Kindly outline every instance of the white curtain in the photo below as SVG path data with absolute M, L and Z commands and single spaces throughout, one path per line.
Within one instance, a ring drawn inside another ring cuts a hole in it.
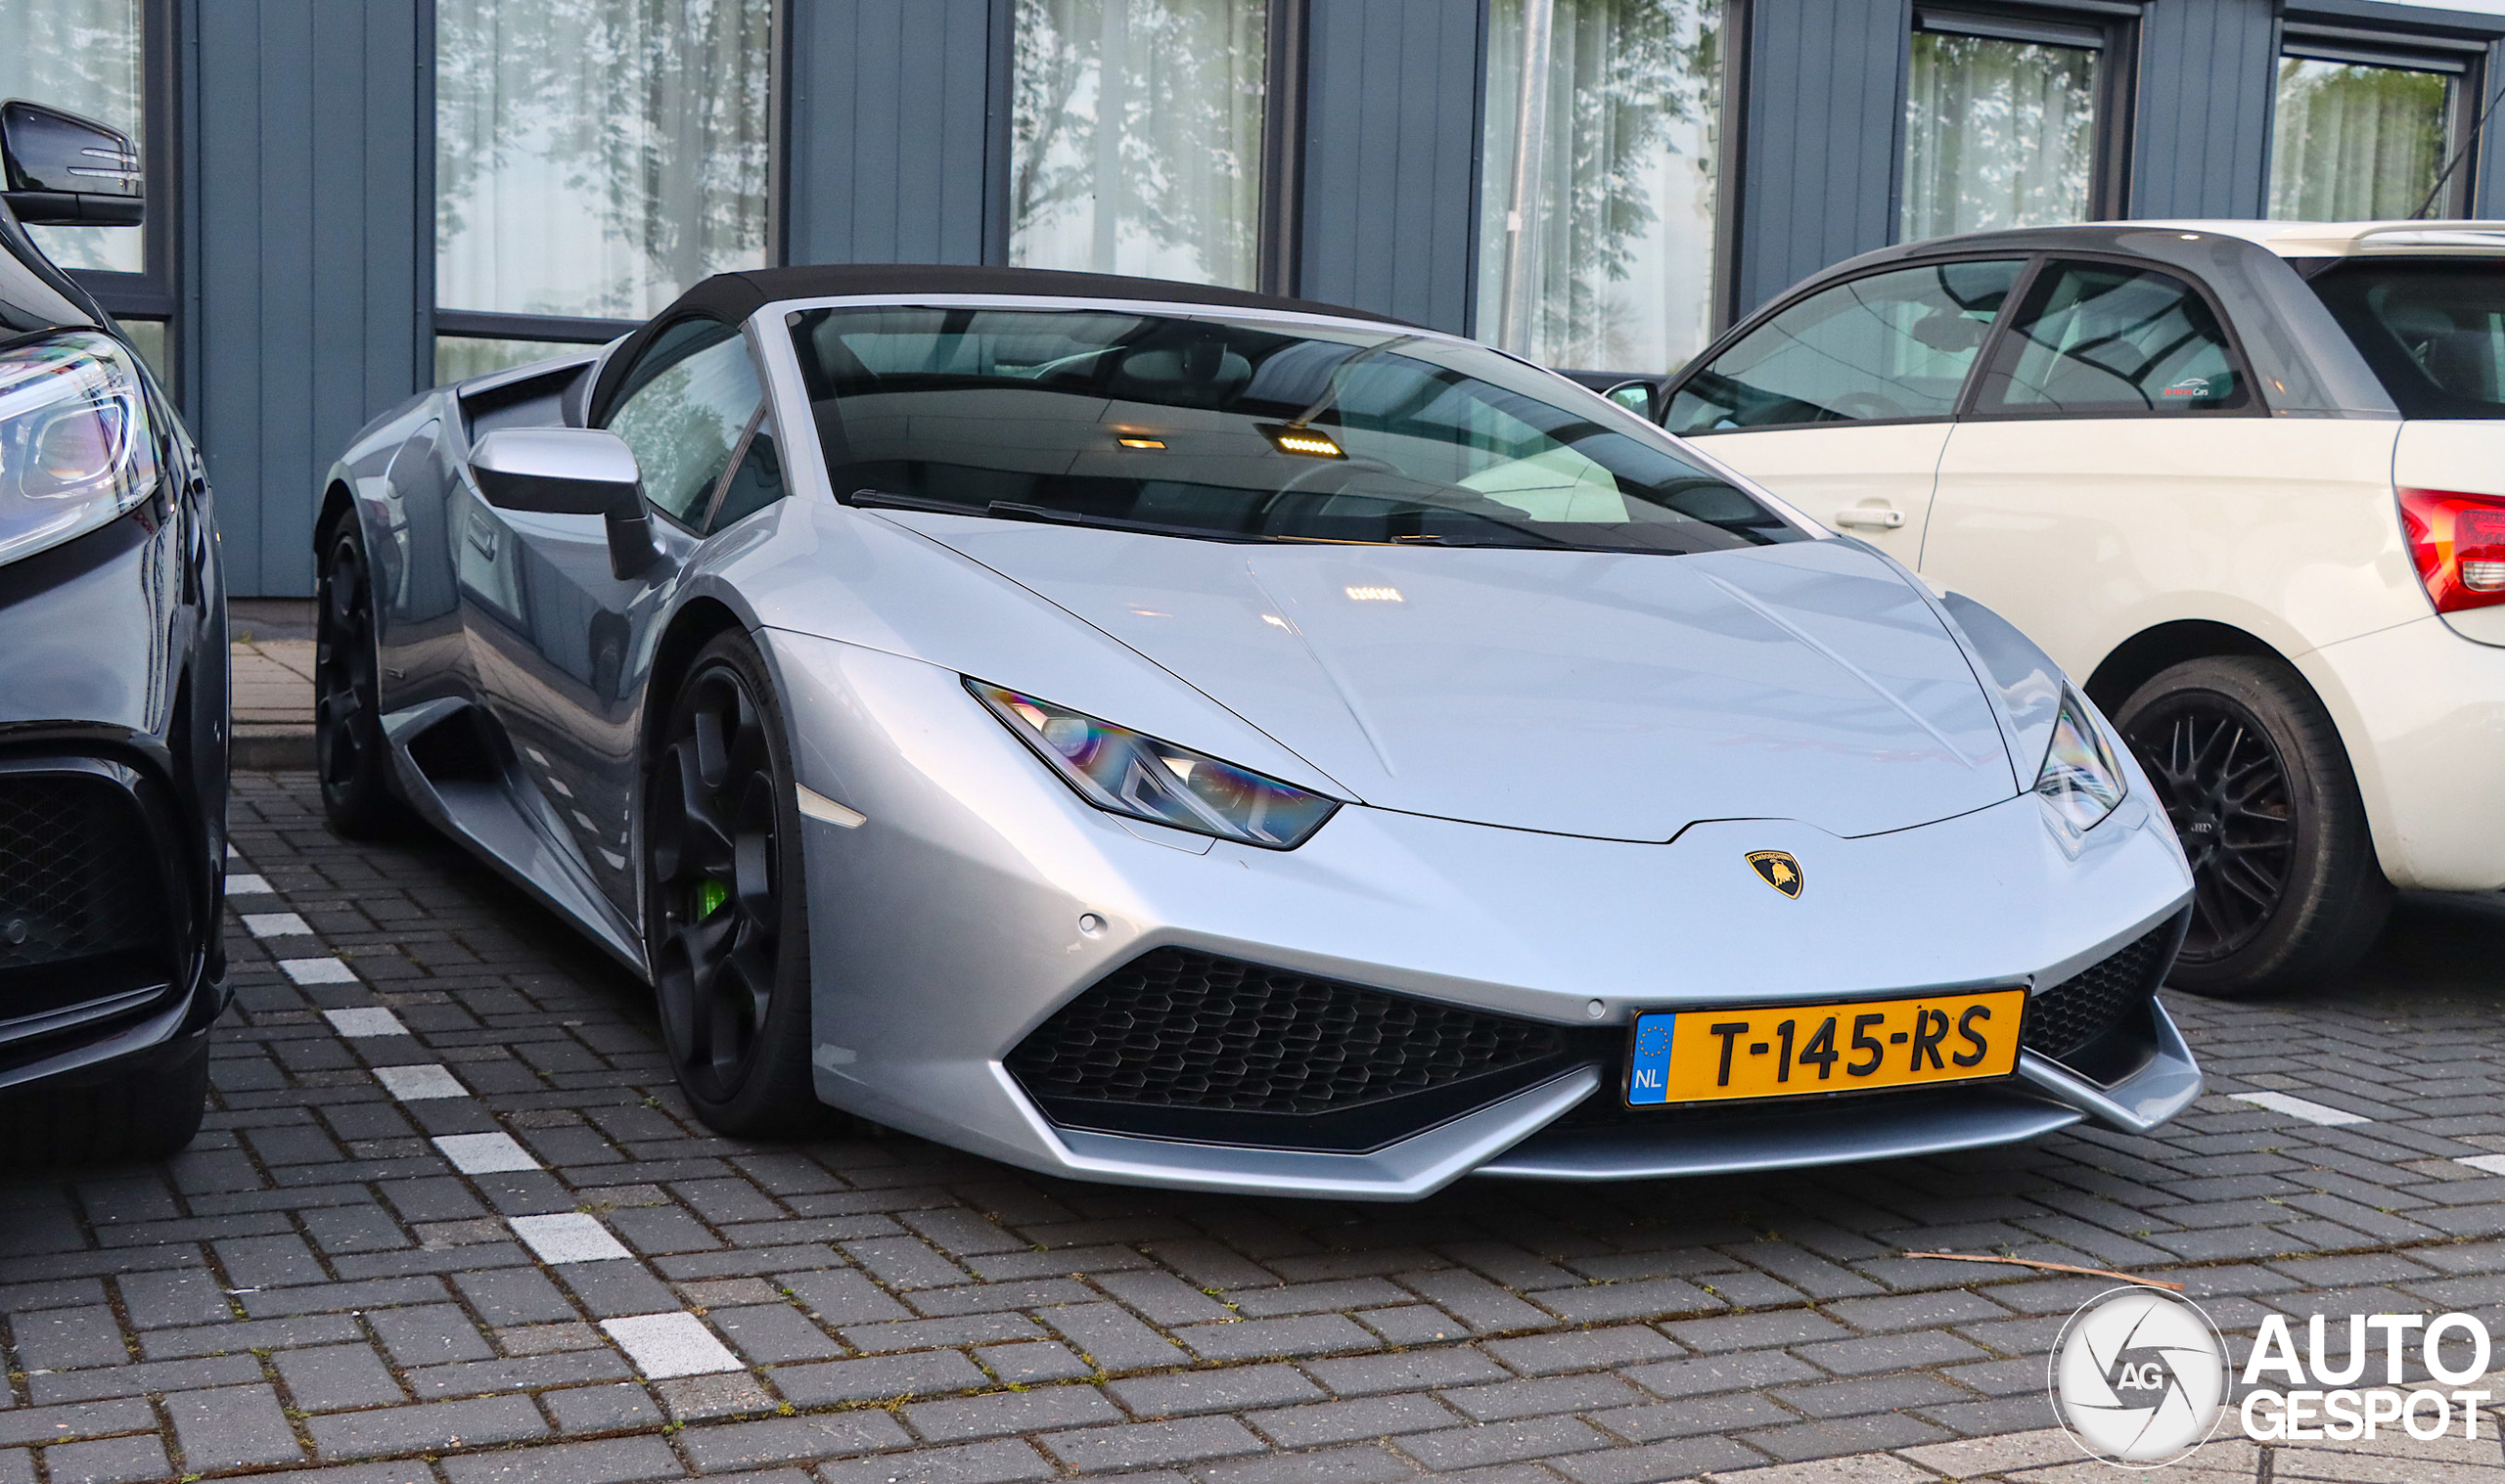
M 1256 282 L 1262 139 L 1266 78 L 1266 0 L 1016 0 L 1010 259 L 1017 266 L 1099 271 L 1249 288 Z
M 2280 62 L 2271 158 L 2269 214 L 2273 219 L 2330 221 L 2409 217 L 2426 200 L 2445 159 L 2454 80 L 2442 73 L 2287 57 Z M 2435 214 L 2446 214 L 2439 200 Z
M 1702 347 L 1710 332 L 1722 39 L 1720 0 L 1494 0 L 1490 13 L 1483 144 L 1478 327 L 1480 337 L 1545 364 L 1593 369 L 1666 370 Z
M 772 0 L 437 0 L 437 304 L 454 309 L 618 318 L 649 316 L 705 276 L 765 263 Z
M 0 99 L 21 99 L 65 109 L 116 128 L 143 146 L 142 0 L 0 0 Z M 51 257 L 63 266 L 135 272 L 145 269 L 144 229 L 35 227 L 28 231 Z
M 2095 143 L 2096 53 L 2084 48 L 1919 32 L 1912 37 L 1900 238 L 1907 241 L 1975 230 L 2076 222 L 2088 216 Z

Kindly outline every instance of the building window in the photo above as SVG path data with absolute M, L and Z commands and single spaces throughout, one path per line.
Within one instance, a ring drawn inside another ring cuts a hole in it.
M 505 337 L 528 340 L 607 339 L 617 323 L 647 318 L 703 277 L 767 262 L 773 0 L 436 0 L 435 152 L 437 330 L 462 341 Z M 472 343 L 438 347 L 438 363 L 463 368 L 493 357 Z
M 2270 166 L 2269 215 L 2274 219 L 2340 220 L 2407 218 L 2431 202 L 2437 215 L 2466 215 L 2469 172 L 2456 168 L 2438 184 L 2463 122 L 2465 59 L 2430 55 L 2424 58 L 2294 43 L 2279 61 Z
M 146 18 L 144 0 L 38 0 L 34 3 L 0 5 L 0 98 L 41 103 L 85 115 L 124 133 L 145 151 L 143 48 Z M 54 261 L 66 268 L 139 273 L 147 269 L 145 229 L 37 226 L 26 230 Z M 161 185 L 156 161 L 148 160 L 151 188 Z
M 1108 272 L 1242 288 L 1257 286 L 1264 133 L 1268 86 L 1269 0 L 1015 0 L 1008 259 L 1015 266 Z
M 2110 38 L 2104 27 L 1923 10 L 1911 40 L 1899 226 L 1900 240 L 1916 240 L 1968 231 L 2076 222 L 2110 210 L 2112 191 L 2099 189 L 2111 170 L 2110 114 L 2118 113 L 2119 88 L 2107 64 Z
M 1713 330 L 1724 29 L 1721 0 L 1492 0 L 1487 45 L 1477 318 L 1480 337 L 1533 360 L 1562 367 L 1667 369 L 1702 348 Z

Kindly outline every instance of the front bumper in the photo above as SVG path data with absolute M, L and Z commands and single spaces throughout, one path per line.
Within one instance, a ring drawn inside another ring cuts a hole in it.
M 817 1089 L 824 1100 L 885 1123 L 1031 1169 L 1110 1182 L 1351 1198 L 1411 1199 L 1472 1172 L 1528 1178 L 1610 1179 L 1803 1165 L 2008 1143 L 2091 1117 L 2145 1132 L 2196 1096 L 2200 1073 L 2153 1001 L 2143 1046 L 2099 1063 L 2100 1082 L 2030 1057 L 2013 1081 L 1926 1095 L 1872 1095 L 1762 1114 L 1734 1111 L 1578 1121 L 1576 1113 L 1617 1101 L 1617 1062 L 1596 1057 L 1377 1147 L 1338 1152 L 1081 1129 L 1053 1121 L 1005 1062 L 1058 1009 L 1152 949 L 1182 948 L 1558 1028 L 1618 1044 L 1635 1014 L 1651 1010 L 1782 1004 L 1986 984 L 2060 985 L 2176 917 L 2190 890 L 2179 851 L 2141 788 L 2072 855 L 2058 845 L 2027 796 L 1919 829 L 1851 840 L 1781 820 L 1703 822 L 1662 845 L 1531 833 L 1348 806 L 1298 851 L 1257 851 L 1120 821 L 1082 804 L 976 704 L 950 673 L 876 651 L 769 631 L 802 784 L 868 816 L 861 826 L 807 825 Z M 1797 901 L 1770 889 L 1744 862 L 1754 849 L 1791 850 L 1809 884 Z

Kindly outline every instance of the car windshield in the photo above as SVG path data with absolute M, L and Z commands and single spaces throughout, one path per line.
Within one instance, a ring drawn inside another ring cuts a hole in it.
M 2489 258 L 2398 260 L 2366 258 L 2346 260 L 2313 277 L 2312 287 L 2350 337 L 2405 418 L 2459 420 L 2505 419 L 2505 261 Z
M 1225 540 L 1494 546 L 1683 554 L 1804 538 L 1804 533 L 1636 417 L 1487 349 L 1400 329 L 1083 310 L 883 307 L 814 309 L 790 316 L 793 337 L 836 493 L 849 502 Z

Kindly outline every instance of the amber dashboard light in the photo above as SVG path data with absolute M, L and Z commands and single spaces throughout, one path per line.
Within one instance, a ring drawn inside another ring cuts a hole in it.
M 1163 440 L 1152 437 L 1123 435 L 1116 438 L 1118 445 L 1126 449 L 1145 450 L 1164 450 L 1167 445 Z
M 1309 427 L 1288 425 L 1264 427 L 1260 429 L 1282 453 L 1309 457 L 1332 459 L 1346 459 L 1344 451 L 1330 437 Z

